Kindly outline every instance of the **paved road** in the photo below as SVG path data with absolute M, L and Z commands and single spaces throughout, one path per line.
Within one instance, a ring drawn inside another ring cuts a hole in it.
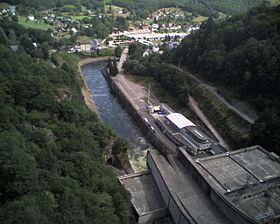
M 197 115 L 209 129 L 218 140 L 220 145 L 224 147 L 226 150 L 230 150 L 230 146 L 228 144 L 216 130 L 212 124 L 209 121 L 202 111 L 201 111 L 193 97 L 189 96 L 189 101 L 190 105 L 193 109 Z
M 128 49 L 125 49 L 122 54 L 120 59 L 118 65 L 119 74 L 115 77 L 113 77 L 116 83 L 132 104 L 139 112 L 142 116 L 143 117 L 147 118 L 152 127 L 156 130 L 155 134 L 160 141 L 174 153 L 176 152 L 176 150 L 177 146 L 165 136 L 157 126 L 153 117 L 148 113 L 147 108 L 148 105 L 144 100 L 145 97 L 146 99 L 148 94 L 146 89 L 139 85 L 125 78 L 124 71 L 122 68 L 122 66 L 124 62 L 128 56 Z
M 128 56 L 128 49 L 126 48 L 123 52 L 117 66 L 118 66 L 118 68 L 119 72 L 117 76 L 113 78 L 116 82 L 118 86 L 122 89 L 124 94 L 126 94 L 126 95 L 137 109 L 138 110 L 142 109 L 146 109 L 146 105 L 143 99 L 146 95 L 145 89 L 141 88 L 143 87 L 139 85 L 130 81 L 125 78 L 124 71 L 122 67 L 124 62 Z
M 217 92 L 216 88 L 210 85 L 205 83 L 201 80 L 195 76 L 188 72 L 174 65 L 174 67 L 183 72 L 193 79 L 200 83 L 206 88 L 212 92 L 221 102 L 223 102 L 226 107 L 234 112 L 249 123 L 252 124 L 254 124 L 256 119 L 256 117 L 251 117 L 243 112 L 239 109 L 227 101 L 224 97 L 217 93 Z

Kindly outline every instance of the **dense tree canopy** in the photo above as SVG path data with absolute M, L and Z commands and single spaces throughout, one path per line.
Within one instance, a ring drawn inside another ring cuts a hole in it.
M 177 63 L 184 65 L 189 69 L 201 74 L 206 79 L 219 84 L 224 87 L 233 89 L 239 94 L 249 101 L 260 113 L 265 112 L 263 114 L 252 129 L 252 142 L 261 144 L 271 150 L 279 151 L 278 143 L 280 134 L 279 132 L 280 102 L 279 103 L 280 94 L 280 6 L 272 8 L 263 5 L 250 11 L 245 14 L 233 17 L 221 22 L 214 22 L 211 18 L 202 25 L 200 30 L 185 38 L 174 54 L 174 58 Z
M 235 14 L 240 12 L 244 12 L 250 8 L 259 4 L 264 1 L 260 0 L 203 0 L 199 1 L 187 0 L 178 0 L 174 1 L 166 0 L 154 0 L 150 1 L 136 0 L 138 1 L 132 0 L 112 0 L 112 3 L 122 7 L 128 8 L 132 12 L 134 11 L 137 16 L 141 18 L 147 17 L 150 13 L 158 9 L 166 7 L 179 7 L 188 11 L 198 13 L 207 16 L 213 16 L 217 12 L 222 12 L 228 14 Z
M 42 48 L 45 42 L 51 45 L 55 44 L 55 40 L 48 40 L 46 36 L 38 31 L 24 29 L 11 22 L 5 21 L 0 21 L 0 34 L 5 37 L 0 39 L 0 133 L 0 223 L 40 224 L 45 223 L 109 223 L 131 223 L 130 199 L 128 193 L 120 186 L 110 170 L 106 167 L 104 159 L 104 150 L 116 137 L 85 105 L 82 98 L 77 74 L 74 73 L 72 67 L 66 64 L 60 68 L 53 68 L 43 59 L 34 55 L 35 47 L 31 44 L 34 37 L 40 46 L 37 50 Z M 12 31 L 15 35 L 14 43 L 20 47 L 15 52 L 9 48 L 11 41 L 8 37 Z M 115 151 L 123 151 L 123 146 L 113 146 Z
M 6 2 L 12 4 L 18 4 L 22 3 L 23 5 L 35 8 L 41 10 L 53 8 L 58 7 L 63 7 L 70 4 L 72 5 L 79 6 L 83 5 L 89 8 L 94 9 L 98 9 L 103 8 L 104 4 L 104 0 L 0 0 L 0 2 Z
M 112 18 L 108 17 L 104 18 L 100 18 L 97 16 L 94 17 L 90 19 L 88 18 L 86 18 L 82 21 L 89 24 L 92 24 L 92 27 L 84 28 L 82 29 L 81 34 L 82 35 L 90 36 L 94 36 L 98 38 L 104 38 L 108 36 L 113 30 L 113 25 L 115 24 L 115 20 Z
M 197 14 L 201 14 L 205 16 L 213 16 L 217 14 L 217 12 L 222 12 L 226 14 L 235 14 L 240 12 L 244 12 L 250 8 L 255 6 L 265 1 L 263 0 L 202 0 L 198 1 L 188 0 L 177 0 L 175 1 L 165 0 L 112 0 L 111 3 L 129 10 L 134 15 L 138 18 L 145 18 L 152 12 L 158 9 L 166 7 L 179 7 L 186 10 Z M 102 0 L 46 0 L 42 1 L 36 0 L 0 0 L 0 2 L 6 2 L 14 4 L 22 3 L 27 6 L 42 10 L 45 9 L 59 7 L 63 7 L 70 4 L 79 7 L 82 5 L 90 9 L 104 10 L 104 5 L 106 1 Z

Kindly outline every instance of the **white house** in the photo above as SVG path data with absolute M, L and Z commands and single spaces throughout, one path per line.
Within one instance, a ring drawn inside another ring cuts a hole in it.
M 155 31 L 159 29 L 159 24 L 152 24 L 152 31 Z
M 74 34 L 78 32 L 76 28 L 74 27 L 72 28 L 71 29 L 71 30 Z
M 35 19 L 36 18 L 32 15 L 28 16 L 28 18 L 30 21 L 34 21 Z

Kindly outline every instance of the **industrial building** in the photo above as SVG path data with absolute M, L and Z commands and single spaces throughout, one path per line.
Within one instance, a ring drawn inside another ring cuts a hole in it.
M 154 138 L 161 138 L 166 136 L 174 146 L 174 153 L 165 154 L 165 156 L 155 151 L 147 151 L 147 163 L 148 171 L 140 173 L 126 175 L 118 178 L 120 182 L 131 194 L 137 220 L 139 224 L 149 223 L 186 224 L 280 224 L 280 158 L 275 154 L 269 152 L 259 146 L 255 146 L 232 151 L 227 151 L 207 135 L 191 121 L 181 114 L 177 113 L 165 104 L 155 107 L 148 107 L 149 117 L 144 119 L 143 126 L 158 127 L 157 132 L 152 132 Z
M 203 132 L 192 122 L 181 114 L 180 113 L 176 113 L 170 109 L 167 105 L 161 105 L 161 111 L 160 115 L 158 114 L 153 115 L 156 120 L 156 123 L 163 133 L 172 141 L 179 147 L 186 149 L 189 153 L 195 156 L 201 154 L 205 153 L 209 151 L 213 143 L 211 139 Z M 215 149 L 211 150 L 215 155 Z M 219 148 L 218 152 L 222 151 Z
M 265 150 L 259 146 L 251 147 L 197 159 L 194 160 L 183 148 L 178 148 L 177 155 L 166 158 L 155 152 L 148 152 L 147 161 L 149 170 L 139 177 L 138 174 L 127 175 L 119 178 L 120 182 L 131 192 L 133 205 L 139 218 L 137 223 L 161 223 L 157 220 L 168 219 L 166 223 L 185 224 L 225 224 L 229 223 L 237 224 L 280 223 L 280 160 L 278 156 Z M 146 207 L 143 209 L 143 200 Z

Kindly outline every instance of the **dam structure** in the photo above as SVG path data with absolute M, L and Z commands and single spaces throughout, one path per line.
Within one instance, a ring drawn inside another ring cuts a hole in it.
M 113 92 L 132 117 L 147 138 L 159 151 L 147 151 L 147 171 L 122 176 L 118 177 L 119 182 L 130 192 L 138 223 L 213 224 L 224 224 L 231 223 L 235 224 L 280 223 L 280 158 L 275 154 L 268 152 L 259 145 L 232 151 L 228 151 L 215 140 L 211 138 L 200 128 L 187 118 L 175 111 L 167 105 L 161 104 L 155 100 L 145 101 L 148 93 L 144 88 L 126 79 L 122 69 L 122 64 L 127 56 L 127 50 L 125 50 L 119 62 L 119 74 L 115 76 L 110 76 L 105 68 L 103 74 Z
M 131 192 L 133 205 L 137 215 L 138 223 L 212 224 L 224 224 L 231 223 L 235 224 L 260 223 L 280 223 L 280 160 L 278 156 L 270 153 L 259 146 L 251 147 L 196 159 L 193 159 L 184 148 L 177 148 L 177 155 L 165 157 L 158 153 L 152 152 L 148 152 L 147 157 L 147 163 L 148 171 L 131 175 L 122 176 L 118 178 L 120 182 L 127 190 Z

